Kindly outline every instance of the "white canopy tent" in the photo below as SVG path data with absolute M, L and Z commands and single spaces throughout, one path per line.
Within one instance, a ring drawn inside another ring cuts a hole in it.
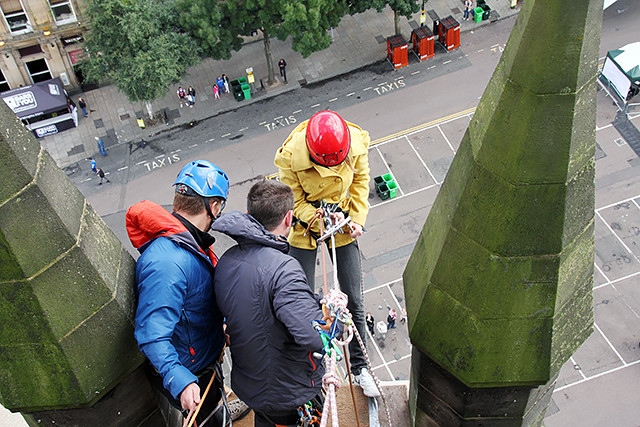
M 608 52 L 602 70 L 601 75 L 620 98 L 625 103 L 640 92 L 640 42 L 636 42 Z

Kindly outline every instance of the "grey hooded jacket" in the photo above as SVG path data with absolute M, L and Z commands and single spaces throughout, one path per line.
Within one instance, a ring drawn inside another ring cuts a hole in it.
M 237 244 L 225 252 L 216 266 L 214 281 L 214 290 L 218 307 L 226 319 L 233 365 L 231 376 L 232 387 L 237 396 L 255 411 L 264 412 L 291 410 L 315 397 L 320 391 L 324 367 L 311 353 L 322 351 L 322 342 L 319 335 L 312 326 L 312 319 L 322 319 L 322 311 L 306 280 L 305 275 L 298 261 L 288 255 L 289 245 L 284 237 L 271 234 L 251 216 L 237 211 L 233 211 L 223 215 L 213 223 L 212 230 L 224 233 L 236 240 Z

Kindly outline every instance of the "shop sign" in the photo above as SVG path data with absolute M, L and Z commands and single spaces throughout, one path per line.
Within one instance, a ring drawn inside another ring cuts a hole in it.
M 58 128 L 54 124 L 39 128 L 33 129 L 36 134 L 36 136 L 40 138 L 45 136 L 54 134 L 58 133 Z
M 83 42 L 83 38 L 82 34 L 77 34 L 79 35 L 76 35 L 64 38 L 61 38 L 61 43 L 62 41 L 63 46 L 66 46 Z
M 16 113 L 36 108 L 37 106 L 37 102 L 34 93 L 31 91 L 26 91 L 21 93 L 3 98 L 6 104 Z

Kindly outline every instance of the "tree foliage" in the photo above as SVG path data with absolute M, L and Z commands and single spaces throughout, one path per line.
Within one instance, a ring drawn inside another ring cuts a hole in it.
M 400 34 L 399 21 L 399 17 L 403 16 L 411 20 L 412 15 L 420 10 L 422 5 L 429 0 L 352 0 L 349 5 L 349 10 L 351 14 L 362 13 L 370 9 L 374 9 L 378 12 L 381 12 L 387 5 L 394 11 L 395 34 Z
M 88 12 L 92 24 L 90 33 L 86 37 L 87 56 L 80 65 L 84 78 L 90 82 L 99 82 L 107 78 L 112 80 L 126 95 L 133 102 L 140 101 L 148 103 L 165 95 L 168 87 L 178 82 L 188 67 L 199 61 L 199 50 L 197 44 L 187 35 L 179 32 L 173 3 L 154 0 L 88 0 Z
M 252 32 L 258 30 L 262 32 L 269 77 L 269 81 L 273 81 L 273 62 L 270 46 L 270 37 L 276 37 L 281 40 L 291 37 L 293 49 L 306 57 L 317 51 L 324 49 L 330 45 L 331 38 L 327 30 L 338 25 L 341 19 L 349 10 L 346 0 L 227 0 L 223 2 L 212 0 L 178 0 L 178 7 L 181 12 L 180 23 L 200 44 L 206 54 L 214 58 L 230 58 L 231 49 L 239 50 L 243 36 L 250 36 Z

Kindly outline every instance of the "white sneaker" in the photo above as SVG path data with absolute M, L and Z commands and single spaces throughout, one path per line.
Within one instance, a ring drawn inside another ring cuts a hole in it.
M 380 393 L 371 374 L 369 372 L 367 368 L 362 368 L 360 374 L 355 376 L 355 381 L 362 389 L 365 396 L 370 397 L 379 397 Z
M 241 419 L 249 413 L 250 409 L 246 404 L 246 403 L 241 400 L 237 398 L 228 402 L 228 406 L 232 421 L 235 421 Z

